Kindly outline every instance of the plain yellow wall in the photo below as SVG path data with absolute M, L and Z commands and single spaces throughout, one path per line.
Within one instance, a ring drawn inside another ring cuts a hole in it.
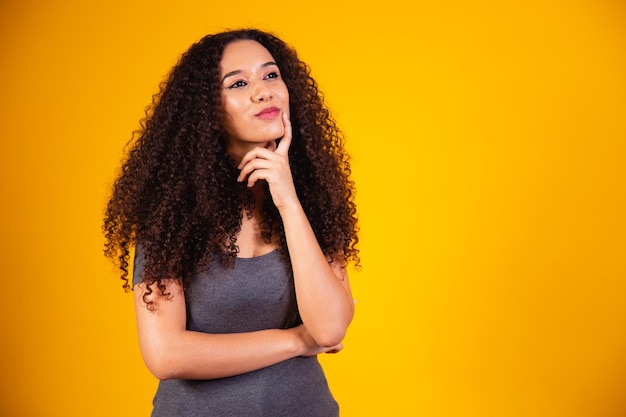
M 102 256 L 101 220 L 107 193 L 127 141 L 161 79 L 188 45 L 210 31 L 251 25 L 276 32 L 299 50 L 302 58 L 309 63 L 347 137 L 358 188 L 363 270 L 351 274 L 358 312 L 341 354 L 321 358 L 344 416 L 515 417 L 616 417 L 626 415 L 626 116 L 626 6 L 618 0 L 489 1 L 347 2 L 320 0 L 296 6 L 294 2 L 124 1 L 97 2 L 20 0 L 0 2 L 0 153 L 2 290 L 0 300 L 0 416 L 147 416 L 156 383 L 139 358 L 131 296 L 122 291 L 112 266 Z

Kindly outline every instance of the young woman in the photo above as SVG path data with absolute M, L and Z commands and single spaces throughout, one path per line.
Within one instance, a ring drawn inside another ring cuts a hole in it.
M 353 314 L 353 302 L 346 270 L 347 262 L 358 263 L 356 210 L 348 160 L 341 136 L 307 67 L 289 46 L 271 34 L 256 30 L 237 30 L 206 36 L 185 52 L 157 93 L 115 183 L 105 216 L 105 254 L 118 263 L 125 289 L 129 289 L 129 266 L 131 250 L 135 248 L 132 284 L 141 351 L 147 367 L 160 381 L 154 400 L 153 416 L 338 416 L 338 408 L 315 355 L 338 352 Z

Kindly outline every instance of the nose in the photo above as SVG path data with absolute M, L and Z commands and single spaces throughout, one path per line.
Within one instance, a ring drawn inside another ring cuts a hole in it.
M 259 102 L 268 101 L 272 99 L 273 95 L 270 89 L 262 82 L 256 83 L 253 89 L 252 97 L 251 98 L 253 102 Z

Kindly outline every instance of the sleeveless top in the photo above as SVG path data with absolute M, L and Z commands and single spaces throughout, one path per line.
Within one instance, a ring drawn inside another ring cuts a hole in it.
M 262 369 L 230 377 L 208 380 L 161 380 L 154 398 L 152 417 L 338 417 L 338 406 L 330 391 L 323 371 L 316 356 L 293 358 Z M 210 263 L 208 271 L 195 274 L 188 282 L 185 291 L 188 330 L 210 333 L 236 333 L 270 329 L 286 329 L 301 324 L 296 301 L 293 279 L 278 250 L 253 258 L 237 258 L 233 269 L 224 268 L 216 262 Z M 134 261 L 133 284 L 140 283 L 143 267 L 143 258 L 139 247 Z

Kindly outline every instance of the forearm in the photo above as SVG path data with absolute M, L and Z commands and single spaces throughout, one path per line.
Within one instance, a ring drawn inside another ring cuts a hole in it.
M 322 251 L 304 211 L 299 203 L 280 209 L 293 270 L 296 294 L 299 309 L 303 322 L 317 343 L 327 346 L 339 343 L 343 338 L 354 313 L 354 306 L 345 272 L 340 276 L 334 271 Z
M 235 334 L 209 334 L 184 330 L 160 334 L 140 335 L 142 354 L 149 370 L 159 379 L 211 379 L 231 376 L 260 369 L 300 355 L 300 350 L 296 338 L 287 330 L 270 329 L 256 332 Z
M 256 370 L 297 356 L 317 354 L 319 347 L 312 344 L 305 328 L 301 326 L 289 329 L 271 329 L 246 333 L 228 334 L 211 334 L 186 330 L 186 305 L 181 283 L 175 280 L 164 280 L 168 293 L 164 295 L 154 284 L 149 294 L 144 284 L 137 284 L 134 289 L 135 306 L 139 343 L 144 360 L 150 371 L 159 379 L 210 379 L 230 376 Z M 146 301 L 151 302 L 149 309 Z

